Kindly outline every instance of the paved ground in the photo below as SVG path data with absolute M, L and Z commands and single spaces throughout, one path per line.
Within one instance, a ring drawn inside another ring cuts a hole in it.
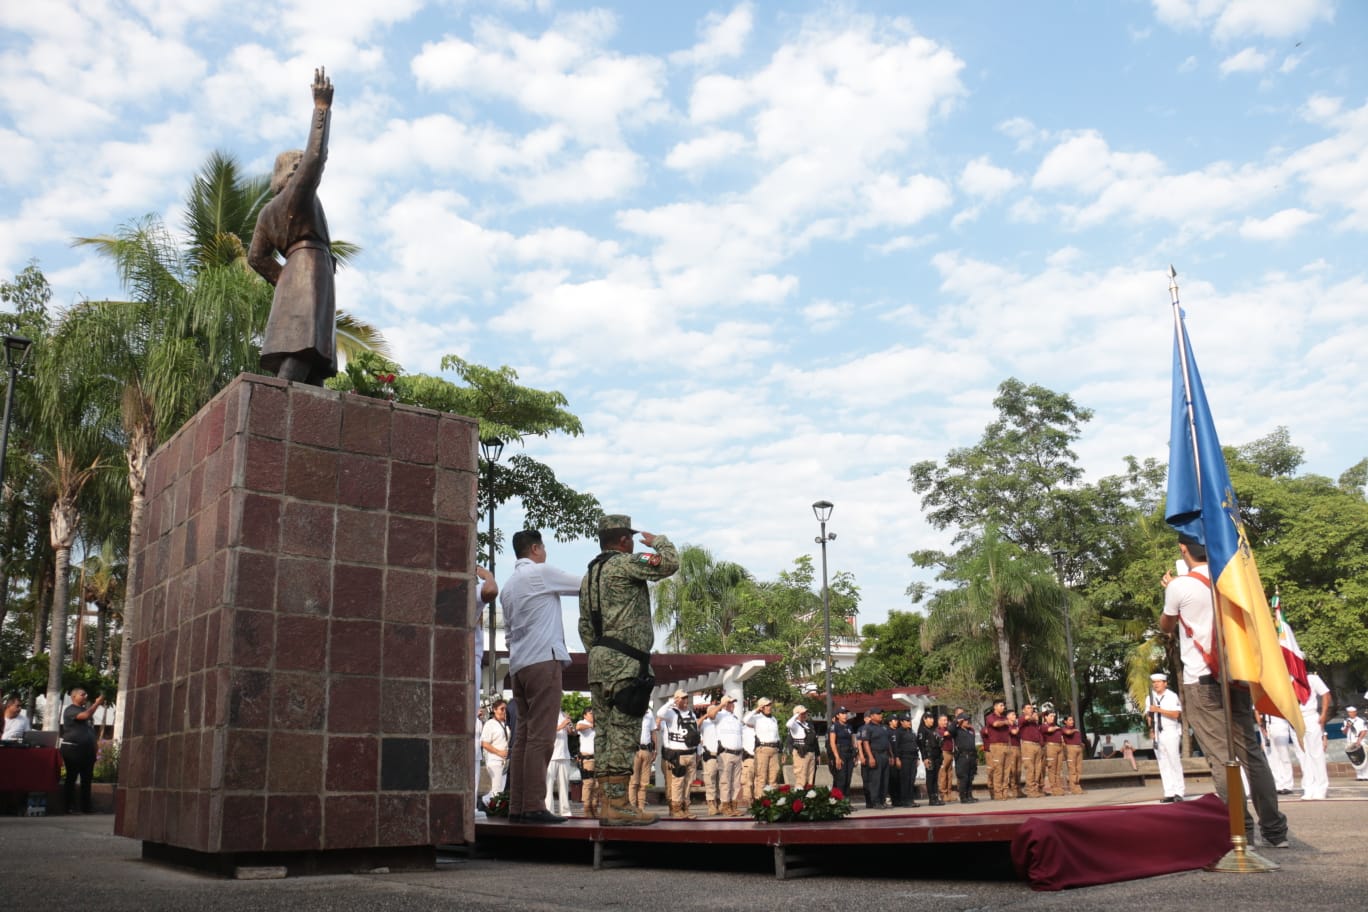
M 1068 910 L 1170 909 L 1281 912 L 1290 908 L 1356 910 L 1362 907 L 1368 884 L 1364 844 L 1368 818 L 1368 783 L 1332 779 L 1331 800 L 1320 802 L 1285 801 L 1293 835 L 1292 849 L 1263 851 L 1283 866 L 1279 872 L 1255 875 L 1228 875 L 1194 872 L 1058 893 L 1036 893 L 1014 880 L 987 880 L 975 857 L 952 854 L 937 859 L 941 867 L 907 877 L 916 866 L 915 848 L 885 860 L 879 876 L 823 876 L 778 882 L 766 863 L 740 871 L 745 859 L 709 856 L 708 868 L 698 869 L 683 848 L 661 869 L 626 868 L 594 872 L 583 862 L 566 859 L 507 860 L 447 858 L 436 872 L 321 877 L 271 881 L 227 881 L 142 862 L 138 843 L 111 835 L 112 817 L 0 818 L 0 847 L 7 869 L 3 879 L 7 907 L 23 908 L 28 896 L 45 907 L 110 912 L 155 912 L 196 909 L 212 912 L 351 912 L 412 912 L 435 910 L 669 910 L 783 910 L 789 912 L 848 910 L 854 903 L 863 908 L 933 908 L 940 912 L 987 909 Z M 1144 790 L 1115 789 L 1089 792 L 1089 802 L 1127 801 L 1150 797 Z

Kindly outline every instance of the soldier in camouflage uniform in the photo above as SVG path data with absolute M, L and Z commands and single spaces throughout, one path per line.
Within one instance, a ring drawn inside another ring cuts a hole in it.
M 600 555 L 591 563 L 581 585 L 579 633 L 588 650 L 588 680 L 597 730 L 595 779 L 604 791 L 599 820 L 605 825 L 632 825 L 653 823 L 658 818 L 641 810 L 629 801 L 627 791 L 642 722 L 642 714 L 626 714 L 614 704 L 615 695 L 634 684 L 642 670 L 642 661 L 608 645 L 593 645 L 599 637 L 614 638 L 634 650 L 649 654 L 653 644 L 652 614 L 647 582 L 669 577 L 679 569 L 677 548 L 665 537 L 641 531 L 642 543 L 657 553 L 633 553 L 633 537 L 636 533 L 627 515 L 605 515 L 599 522 Z M 596 634 L 593 615 L 596 608 L 601 617 L 601 631 Z

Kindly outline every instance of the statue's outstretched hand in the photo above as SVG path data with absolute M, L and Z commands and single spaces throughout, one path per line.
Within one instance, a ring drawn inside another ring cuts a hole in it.
M 333 98 L 333 86 L 330 79 L 326 78 L 325 68 L 320 67 L 315 70 L 314 80 L 312 86 L 312 91 L 316 108 L 330 108 Z

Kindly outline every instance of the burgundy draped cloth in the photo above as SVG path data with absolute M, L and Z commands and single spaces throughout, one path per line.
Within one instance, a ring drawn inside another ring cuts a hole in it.
M 1210 794 L 1196 800 L 1170 804 L 1126 807 L 1078 814 L 1031 817 L 1022 824 L 1012 842 L 1011 851 L 1015 870 L 1036 890 L 1049 891 L 1128 880 L 1200 868 L 1222 857 L 1230 848 L 1228 808 L 1216 795 Z
M 59 751 L 51 748 L 0 748 L 0 791 L 31 792 L 49 792 L 58 790 L 62 763 Z

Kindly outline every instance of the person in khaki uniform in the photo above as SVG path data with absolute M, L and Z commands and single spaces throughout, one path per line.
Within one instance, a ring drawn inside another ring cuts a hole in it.
M 1065 717 L 1062 729 L 1064 739 L 1064 759 L 1067 765 L 1067 791 L 1072 794 L 1083 794 L 1084 790 L 1081 786 L 1081 776 L 1084 754 L 1084 744 L 1082 732 L 1076 727 L 1074 716 L 1070 715 Z
M 698 722 L 693 712 L 688 693 L 682 689 L 675 691 L 671 701 L 659 710 L 662 751 L 667 776 L 670 816 L 676 819 L 698 819 L 690 811 L 691 787 L 697 765 L 699 738 Z
M 786 724 L 793 753 L 794 787 L 811 788 L 815 783 L 815 777 L 818 755 L 818 737 L 815 729 L 808 720 L 808 710 L 806 706 L 799 704 L 793 708 L 793 715 Z
M 1004 787 L 1007 798 L 1012 799 L 1022 797 L 1020 786 L 1021 751 L 1020 724 L 1017 712 L 1013 710 L 1007 713 L 1009 741 L 1004 780 Z
M 641 810 L 645 810 L 648 792 L 654 773 L 654 763 L 657 746 L 657 717 L 648 709 L 643 716 L 640 739 L 633 763 L 633 770 L 628 789 L 629 801 Z
M 742 771 L 744 726 L 734 712 L 736 699 L 727 693 L 722 698 L 715 719 L 719 742 L 719 788 L 722 799 L 721 811 L 724 815 L 734 817 L 744 815 Z M 748 802 L 751 795 L 746 791 L 744 800 Z
M 1009 741 L 1008 726 L 1005 700 L 997 699 L 993 703 L 991 712 L 987 714 L 982 732 L 982 739 L 984 744 L 987 763 L 987 783 L 989 795 L 992 800 L 1006 800 L 1006 765 Z
M 1045 747 L 1045 795 L 1065 795 L 1065 787 L 1063 777 L 1063 762 L 1064 756 L 1063 729 L 1057 722 L 1057 714 L 1051 711 L 1044 714 L 1041 728 Z
M 951 802 L 959 800 L 954 768 L 954 755 L 953 742 L 954 732 L 950 725 L 949 715 L 941 714 L 937 721 L 937 728 L 941 737 L 941 749 L 942 763 L 939 775 L 938 789 L 944 801 Z
M 595 777 L 603 792 L 599 821 L 606 826 L 651 824 L 657 820 L 628 800 L 627 789 L 639 741 L 642 714 L 650 701 L 649 656 L 654 637 L 649 582 L 667 578 L 679 570 L 679 553 L 668 538 L 641 531 L 642 543 L 656 553 L 632 553 L 635 534 L 629 516 L 611 513 L 599 519 L 600 554 L 589 564 L 580 589 L 578 633 L 588 652 L 588 682 L 597 730 Z
M 1022 708 L 1018 724 L 1020 741 L 1022 774 L 1026 797 L 1031 798 L 1041 797 L 1045 770 L 1044 757 L 1044 741 L 1039 718 L 1033 704 L 1027 703 Z
M 760 798 L 766 785 L 777 785 L 780 769 L 780 755 L 781 743 L 778 721 L 773 718 L 773 701 L 767 697 L 762 697 L 757 703 L 755 709 L 744 718 L 744 724 L 754 729 L 756 739 L 753 781 L 753 798 Z

